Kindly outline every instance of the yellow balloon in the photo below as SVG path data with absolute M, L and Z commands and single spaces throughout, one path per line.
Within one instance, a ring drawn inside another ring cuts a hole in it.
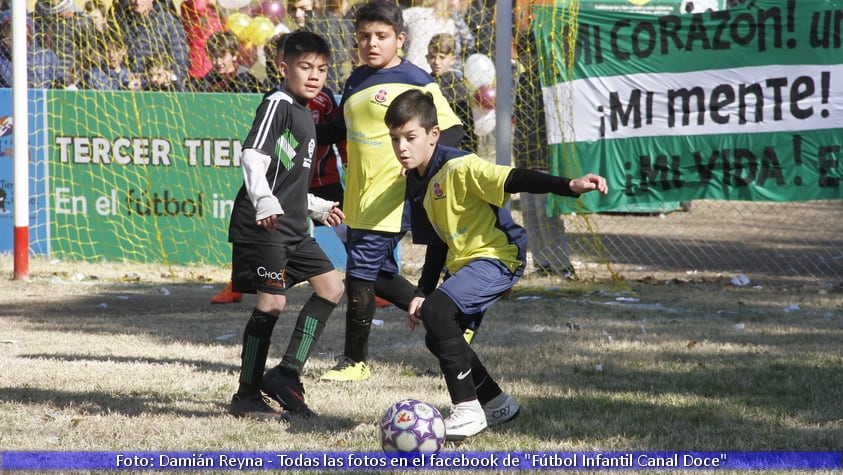
M 249 16 L 240 12 L 236 12 L 231 14 L 226 21 L 226 28 L 240 38 L 244 31 L 250 26 L 253 21 Z
M 247 28 L 243 32 L 242 40 L 255 45 L 259 46 L 263 45 L 266 41 L 274 35 L 275 26 L 270 19 L 264 16 L 259 16 L 254 18 Z

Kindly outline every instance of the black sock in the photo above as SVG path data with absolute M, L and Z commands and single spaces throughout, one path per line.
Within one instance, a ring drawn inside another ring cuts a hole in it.
M 262 384 L 262 380 L 273 329 L 278 317 L 255 308 L 244 331 L 241 358 L 241 367 L 238 394 L 242 395 L 253 394 L 259 392 Z
M 473 352 L 465 341 L 457 317 L 461 314 L 458 308 L 445 293 L 437 290 L 427 297 L 421 309 L 422 321 L 427 332 L 426 339 L 427 346 L 438 359 L 453 404 L 472 400 L 478 398 L 475 389 L 473 363 L 475 359 L 482 373 L 479 377 L 487 377 L 486 372 Z
M 318 340 L 324 329 L 327 321 L 336 304 L 319 296 L 314 293 L 302 308 L 298 316 L 297 321 L 285 353 L 279 366 L 295 371 L 297 374 L 301 374 L 304 365 L 312 351 L 313 347 Z
M 349 277 L 347 281 L 347 293 L 348 307 L 346 317 L 346 329 L 344 354 L 356 362 L 366 361 L 368 350 L 368 342 L 371 324 L 375 312 L 374 287 L 373 283 Z
M 499 395 L 503 392 L 497 383 L 488 373 L 485 367 L 480 361 L 473 349 L 469 345 L 469 359 L 472 370 L 472 377 L 478 399 L 482 406 L 484 405 Z
M 398 274 L 379 273 L 377 279 L 374 283 L 374 291 L 376 295 L 392 303 L 397 307 L 403 310 L 408 310 L 410 302 L 415 296 L 416 287 L 405 278 Z

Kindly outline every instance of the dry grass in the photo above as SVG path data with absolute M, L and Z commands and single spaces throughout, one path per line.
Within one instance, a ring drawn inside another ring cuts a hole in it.
M 839 450 L 843 434 L 843 290 L 840 286 L 734 287 L 720 278 L 685 282 L 644 279 L 621 286 L 608 282 L 571 283 L 529 279 L 489 312 L 474 347 L 505 389 L 518 398 L 524 409 L 517 421 L 484 432 L 459 445 L 449 444 L 446 450 L 472 451 L 721 450 Z M 409 333 L 400 310 L 378 310 L 370 349 L 373 378 L 361 383 L 332 383 L 317 380 L 342 348 L 344 306 L 336 311 L 304 375 L 308 401 L 321 418 L 273 424 L 239 420 L 226 415 L 225 408 L 236 387 L 242 329 L 251 310 L 251 295 L 239 304 L 213 306 L 207 302 L 228 278 L 226 269 L 105 264 L 67 264 L 35 260 L 29 281 L 5 281 L 0 292 L 0 447 L 5 450 L 368 451 L 379 450 L 376 422 L 387 405 L 410 396 L 430 402 L 447 411 L 448 401 L 442 378 L 423 375 L 436 364 L 423 346 L 422 332 Z M 269 363 L 277 361 L 286 344 L 293 317 L 311 291 L 303 286 L 290 292 L 289 317 L 278 324 Z M 3 256 L 0 264 L 11 270 L 11 258 Z

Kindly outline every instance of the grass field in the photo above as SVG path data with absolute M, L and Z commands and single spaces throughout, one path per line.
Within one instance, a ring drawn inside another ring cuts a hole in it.
M 839 451 L 843 445 L 843 292 L 841 284 L 731 285 L 727 276 L 695 277 L 691 280 L 648 278 L 624 282 L 564 282 L 553 279 L 524 279 L 509 299 L 499 302 L 487 315 L 474 347 L 504 388 L 522 402 L 522 414 L 512 423 L 492 428 L 460 444 L 447 444 L 446 451 L 648 451 L 671 450 L 724 451 Z M 261 423 L 229 417 L 224 411 L 237 384 L 241 332 L 252 309 L 252 295 L 239 304 L 209 305 L 209 299 L 227 280 L 226 269 L 125 264 L 71 264 L 34 260 L 28 281 L 11 280 L 9 270 L 0 289 L 0 450 L 359 451 L 379 451 L 377 422 L 388 405 L 407 396 L 425 400 L 448 412 L 449 401 L 434 359 L 423 346 L 423 332 L 407 330 L 402 311 L 378 309 L 369 352 L 374 377 L 362 383 L 321 382 L 318 378 L 342 349 L 344 302 L 334 314 L 303 376 L 309 404 L 321 417 L 284 423 Z M 311 292 L 306 286 L 291 290 L 288 311 L 277 325 L 269 364 L 276 363 L 285 346 L 295 314 Z M 11 270 L 11 256 L 1 256 L 0 265 Z

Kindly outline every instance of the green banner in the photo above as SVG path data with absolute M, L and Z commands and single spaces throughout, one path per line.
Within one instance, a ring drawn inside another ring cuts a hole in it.
M 243 180 L 239 162 L 241 142 L 248 132 L 260 94 L 214 94 L 51 91 L 47 108 L 51 117 L 48 138 L 50 146 L 50 181 L 51 253 L 58 258 L 88 260 L 95 259 L 182 264 L 189 263 L 221 264 L 230 262 L 230 246 L 227 240 L 228 221 L 234 197 Z
M 607 176 L 611 190 L 608 198 L 587 194 L 578 201 L 555 197 L 549 200 L 549 213 L 598 212 L 656 203 L 699 199 L 793 201 L 843 198 L 841 150 L 843 143 L 843 80 L 841 23 L 843 0 L 756 0 L 728 10 L 656 16 L 585 8 L 585 2 L 572 1 L 537 7 L 534 30 L 538 43 L 553 173 L 571 176 L 592 172 Z

